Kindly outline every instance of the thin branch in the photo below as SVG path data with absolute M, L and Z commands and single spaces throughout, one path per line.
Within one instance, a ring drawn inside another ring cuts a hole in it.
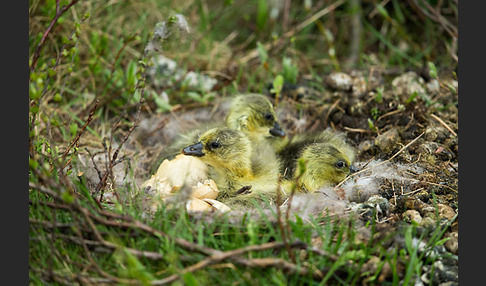
M 47 29 L 43 35 L 33 55 L 31 66 L 30 66 L 29 70 L 31 73 L 34 69 L 36 65 L 41 52 L 41 51 L 45 45 L 45 40 L 46 42 L 47 37 L 52 30 L 54 26 L 61 16 L 75 4 L 79 1 L 77 0 L 72 0 L 68 5 L 64 6 L 60 9 L 59 4 L 59 0 L 56 0 L 56 14 L 52 20 L 51 21 Z
M 431 114 L 431 118 L 432 117 L 435 119 L 449 131 L 455 136 L 457 137 L 458 136 L 457 133 L 452 130 L 453 129 L 449 127 L 442 119 L 437 116 L 433 114 Z
M 280 208 L 281 204 L 281 195 L 280 190 L 281 178 L 281 174 L 279 174 L 276 192 L 277 192 L 277 199 L 276 204 L 277 218 L 278 226 L 282 236 L 283 243 L 286 249 L 289 256 L 292 260 L 293 262 L 297 261 L 295 259 L 295 255 L 289 245 L 287 236 L 290 236 L 290 230 L 285 228 L 284 223 L 282 217 L 282 213 Z M 292 190 L 292 192 L 295 190 L 295 186 Z M 286 223 L 288 224 L 288 219 Z
M 248 252 L 255 251 L 264 251 L 270 249 L 279 249 L 287 246 L 286 244 L 281 242 L 272 242 L 259 245 L 252 245 L 238 249 L 221 253 L 216 254 L 209 257 L 199 262 L 184 269 L 177 274 L 172 275 L 161 280 L 152 281 L 152 285 L 162 285 L 170 283 L 180 279 L 182 275 L 189 272 L 193 272 L 204 268 L 208 266 L 229 258 L 238 256 Z M 295 242 L 288 246 L 291 247 L 304 248 L 307 246 L 301 242 Z M 252 260 L 248 260 L 250 261 L 245 262 L 247 266 L 256 265 Z M 286 262 L 287 264 L 282 265 L 289 265 L 297 266 L 292 263 Z M 286 260 L 280 259 L 280 262 Z M 306 270 L 306 275 L 308 272 Z
M 362 13 L 361 4 L 361 0 L 350 0 L 349 2 L 351 13 L 351 30 L 349 54 L 348 58 L 345 65 L 346 66 L 351 68 L 356 66 L 358 62 L 361 48 L 361 40 L 363 28 L 361 17 Z
M 264 268 L 273 267 L 278 269 L 282 269 L 285 273 L 292 274 L 297 274 L 301 276 L 306 276 L 312 271 L 312 275 L 313 279 L 318 280 L 318 281 L 323 279 L 324 275 L 321 271 L 317 270 L 311 271 L 308 267 L 302 266 L 297 265 L 280 258 L 255 258 L 249 260 L 245 266 L 250 267 L 257 267 Z
M 81 129 L 82 130 L 79 130 L 75 138 L 68 147 L 65 151 L 61 157 L 62 160 L 63 158 L 63 161 L 73 146 L 75 145 L 77 146 L 80 138 L 91 121 L 92 121 L 93 117 L 94 114 L 97 108 L 99 101 L 100 100 L 96 100 L 95 104 L 91 110 L 86 121 Z M 65 168 L 67 164 L 61 169 L 61 170 Z
M 94 193 L 95 197 L 101 189 L 105 187 L 108 176 L 111 173 L 114 166 L 119 153 L 124 143 L 126 142 L 133 131 L 138 125 L 140 121 L 141 109 L 142 106 L 144 102 L 144 88 L 142 88 L 141 93 L 140 101 L 139 101 L 137 110 L 136 117 L 135 121 L 130 128 L 120 144 L 119 144 L 117 148 L 113 154 L 109 159 L 109 163 L 108 170 L 107 170 L 98 184 L 95 190 L 95 195 Z M 110 150 L 111 148 L 111 143 L 110 145 Z

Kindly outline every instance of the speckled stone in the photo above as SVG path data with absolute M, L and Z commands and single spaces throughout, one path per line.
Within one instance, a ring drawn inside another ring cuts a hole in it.
M 325 78 L 325 82 L 327 83 L 330 88 L 337 90 L 345 91 L 349 91 L 352 87 L 353 82 L 351 77 L 347 74 L 340 72 L 334 72 L 336 73 L 332 73 Z
M 384 153 L 386 153 L 390 152 L 396 148 L 397 148 L 397 145 L 400 141 L 400 136 L 398 130 L 394 128 L 395 129 L 391 129 L 384 133 L 379 135 L 375 140 L 375 145 L 381 149 Z
M 409 223 L 410 223 L 413 221 L 419 224 L 423 223 L 422 222 L 422 217 L 418 211 L 414 210 L 406 210 L 402 215 L 402 219 Z

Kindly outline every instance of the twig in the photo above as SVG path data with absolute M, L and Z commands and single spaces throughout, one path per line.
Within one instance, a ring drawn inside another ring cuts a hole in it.
M 122 219 L 125 221 L 121 222 L 106 219 L 96 215 L 89 210 L 81 206 L 74 200 L 73 204 L 76 210 L 88 216 L 95 221 L 104 225 L 122 228 L 133 228 L 142 230 L 156 237 L 162 237 L 174 241 L 179 246 L 189 251 L 193 251 L 208 255 L 213 255 L 221 252 L 220 251 L 202 246 L 176 237 L 172 237 L 141 222 L 133 219 L 132 217 L 115 214 L 104 210 L 97 210 L 98 213 L 104 216 L 116 219 Z M 59 201 L 63 201 L 60 195 L 46 187 L 29 182 L 29 188 L 35 189 Z M 50 202 L 46 202 L 46 205 L 66 210 L 70 210 L 70 205 L 64 204 L 58 204 Z M 96 229 L 92 229 L 98 238 L 102 237 Z
M 398 109 L 396 109 L 396 110 L 388 112 L 382 115 L 376 119 L 376 122 L 378 122 L 382 119 L 388 116 L 392 116 L 391 115 L 403 112 L 402 110 Z
M 363 26 L 361 19 L 362 12 L 361 5 L 361 0 L 350 0 L 349 2 L 350 8 L 347 8 L 352 10 L 351 19 L 351 32 L 349 48 L 350 52 L 347 60 L 345 65 L 348 67 L 354 67 L 358 63 L 361 46 L 361 38 L 362 34 Z
M 277 249 L 287 247 L 286 243 L 278 242 L 272 242 L 259 245 L 252 245 L 238 249 L 221 253 L 216 254 L 209 257 L 199 262 L 184 269 L 177 274 L 175 274 L 160 280 L 152 281 L 152 285 L 162 285 L 167 284 L 173 282 L 177 280 L 186 273 L 196 271 L 208 266 L 229 258 L 238 256 L 243 254 L 247 252 L 256 251 L 262 251 L 270 249 Z M 288 246 L 291 247 L 305 248 L 305 244 L 301 242 L 295 242 Z M 255 263 L 250 260 L 245 265 L 255 265 Z M 286 261 L 281 259 L 278 261 Z M 289 264 L 295 265 L 291 263 L 287 262 Z
M 324 127 L 327 127 L 327 123 L 330 115 L 331 113 L 336 107 L 340 102 L 340 99 L 337 99 L 330 107 L 327 112 L 326 116 L 324 120 Z
M 377 7 L 375 5 L 375 8 L 368 14 L 368 18 L 371 19 L 372 19 L 376 16 L 375 15 L 379 13 L 379 11 Z M 378 5 L 381 5 L 383 7 L 391 0 L 385 0 L 383 1 Z
M 281 195 L 280 191 L 281 177 L 282 179 L 281 174 L 279 174 L 277 182 L 277 190 L 276 188 L 277 196 L 276 206 L 277 216 L 277 220 L 279 229 L 282 235 L 282 239 L 285 247 L 289 255 L 293 262 L 295 262 L 295 256 L 289 245 L 287 235 L 291 236 L 290 235 L 290 230 L 285 228 L 284 223 L 282 217 L 282 213 L 280 208 L 281 202 Z M 292 191 L 295 189 L 294 187 Z M 287 223 L 288 225 L 288 221 L 287 219 Z
M 273 267 L 284 270 L 284 272 L 291 274 L 298 274 L 301 276 L 307 276 L 311 270 L 304 266 L 298 266 L 283 259 L 279 258 L 255 258 L 249 260 L 249 264 L 244 265 L 250 267 L 260 267 L 262 268 Z M 312 275 L 313 279 L 320 280 L 324 277 L 324 273 L 318 270 L 313 270 Z
M 101 181 L 103 176 L 102 175 L 102 174 L 97 165 L 94 159 L 94 157 L 91 153 L 88 148 L 85 148 L 86 151 L 90 157 L 91 160 L 100 180 Z
M 61 16 L 72 6 L 78 2 L 78 0 L 72 0 L 68 5 L 64 6 L 60 10 L 59 4 L 60 0 L 56 0 L 56 14 L 54 17 L 51 21 L 47 29 L 43 35 L 33 55 L 32 62 L 29 70 L 31 73 L 34 69 L 37 63 L 41 51 L 45 45 L 45 40 L 46 42 L 47 37 L 52 30 L 52 29 Z
M 69 235 L 61 234 L 54 234 L 54 238 L 60 238 L 64 240 L 68 240 L 76 244 L 80 245 L 84 245 L 92 247 L 96 246 L 99 247 L 105 247 L 105 249 L 111 253 L 118 248 L 108 245 L 106 245 L 102 242 L 94 240 L 90 240 L 83 237 L 78 237 Z M 155 252 L 137 250 L 137 249 L 123 247 L 123 248 L 132 254 L 137 257 L 141 257 L 153 260 L 160 260 L 164 258 L 162 254 Z
M 289 12 L 291 4 L 290 2 L 292 2 L 289 0 L 284 0 L 283 14 L 282 19 L 282 31 L 285 32 L 286 32 L 288 28 L 289 16 Z
M 132 280 L 115 277 L 111 275 L 111 278 L 93 277 L 88 276 L 83 273 L 73 273 L 70 275 L 66 275 L 51 271 L 49 272 L 44 269 L 40 269 L 29 266 L 29 270 L 39 273 L 44 276 L 45 280 L 54 280 L 54 281 L 64 285 L 74 285 L 73 281 L 80 282 L 80 285 L 96 285 L 94 284 L 105 285 L 111 284 L 120 285 L 141 285 L 141 281 L 133 279 Z M 48 285 L 47 281 L 44 281 L 44 285 Z
M 343 128 L 348 131 L 352 132 L 365 133 L 372 133 L 372 131 L 363 129 L 353 128 L 344 126 Z
M 433 114 L 431 114 L 431 118 L 432 117 L 435 119 L 449 131 L 455 136 L 457 137 L 457 133 L 452 130 L 442 119 L 437 116 Z
M 427 1 L 421 0 L 422 4 L 424 4 L 432 15 L 428 14 L 427 12 L 423 11 L 429 18 L 438 23 L 447 31 L 452 38 L 458 38 L 458 32 L 457 28 L 441 15 L 440 10 L 440 3 L 437 3 L 435 10 Z M 416 5 L 420 8 L 421 8 L 420 5 Z
M 138 125 L 140 121 L 141 107 L 144 102 L 144 87 L 141 91 L 141 96 L 140 100 L 138 104 L 137 112 L 135 121 L 128 131 L 127 133 L 111 157 L 109 157 L 109 164 L 108 169 L 103 176 L 101 180 L 98 184 L 95 190 L 95 194 L 94 195 L 96 196 L 100 190 L 106 186 L 106 182 L 109 174 L 112 174 L 112 170 L 115 164 L 114 164 L 123 145 L 126 142 L 133 131 Z M 111 143 L 110 145 L 110 152 L 111 150 Z M 113 136 L 113 131 L 112 134 Z
M 424 183 L 437 186 L 441 187 L 445 187 L 451 190 L 456 193 L 458 193 L 458 191 L 446 185 L 443 185 L 431 182 L 425 181 L 423 181 Z
M 75 138 L 68 147 L 65 151 L 61 157 L 63 161 L 71 149 L 74 145 L 78 146 L 78 143 L 80 138 L 89 124 L 92 120 L 94 118 L 92 118 L 97 108 L 99 101 L 100 100 L 96 100 L 95 104 L 91 110 L 87 119 L 82 128 L 78 132 Z M 72 159 L 69 159 L 67 163 L 57 172 L 59 173 L 63 171 L 66 166 L 70 163 Z

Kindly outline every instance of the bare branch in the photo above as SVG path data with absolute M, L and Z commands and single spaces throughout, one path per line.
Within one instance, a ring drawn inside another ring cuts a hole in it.
M 52 20 L 51 21 L 47 29 L 44 33 L 33 55 L 32 62 L 29 70 L 31 73 L 34 69 L 36 65 L 41 52 L 41 51 L 45 45 L 45 40 L 46 42 L 47 37 L 52 30 L 54 26 L 61 16 L 75 4 L 79 1 L 77 0 L 72 0 L 68 5 L 64 6 L 60 10 L 59 4 L 59 0 L 56 0 L 56 14 Z

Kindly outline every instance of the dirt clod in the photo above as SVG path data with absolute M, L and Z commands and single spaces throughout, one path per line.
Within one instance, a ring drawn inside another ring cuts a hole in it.
M 378 136 L 375 140 L 375 145 L 380 148 L 381 152 L 388 153 L 392 151 L 398 147 L 398 143 L 400 142 L 400 137 L 399 133 L 397 129 L 391 129 L 386 132 Z

